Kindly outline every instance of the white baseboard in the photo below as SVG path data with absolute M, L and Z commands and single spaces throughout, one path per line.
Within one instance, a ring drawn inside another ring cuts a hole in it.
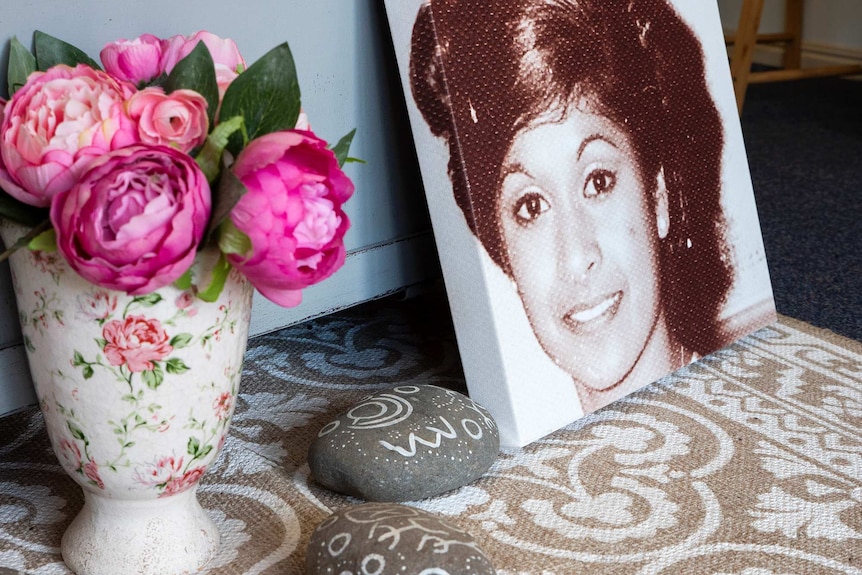
M 272 331 L 396 292 L 406 287 L 439 277 L 440 273 L 434 241 L 431 231 L 349 252 L 343 267 L 328 280 L 304 291 L 302 305 L 289 309 L 281 308 L 255 293 L 250 331 L 251 336 Z M 35 404 L 37 400 L 32 385 L 24 347 L 22 343 L 0 349 L 0 416 Z
M 304 291 L 302 304 L 293 308 L 281 308 L 255 292 L 250 330 L 251 336 L 269 332 L 391 294 L 407 286 L 441 276 L 432 233 L 426 233 L 361 249 L 348 253 L 344 266 L 331 278 Z

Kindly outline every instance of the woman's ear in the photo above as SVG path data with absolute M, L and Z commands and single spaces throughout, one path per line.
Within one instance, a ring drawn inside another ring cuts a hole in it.
M 658 238 L 663 239 L 668 235 L 670 222 L 669 221 L 668 196 L 663 169 L 664 168 L 660 168 L 657 177 L 655 192 L 655 207 Z

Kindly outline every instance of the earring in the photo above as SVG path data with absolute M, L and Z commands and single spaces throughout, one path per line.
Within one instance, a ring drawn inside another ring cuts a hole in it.
M 666 238 L 669 230 L 669 223 L 667 217 L 663 215 L 657 215 L 657 229 L 659 238 L 662 239 Z

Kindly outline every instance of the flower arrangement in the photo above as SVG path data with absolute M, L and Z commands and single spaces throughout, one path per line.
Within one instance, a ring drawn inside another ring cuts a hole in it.
M 48 253 L 57 250 L 80 276 L 97 286 L 141 296 L 173 283 L 207 301 L 216 300 L 232 267 L 242 273 L 265 297 L 284 307 L 297 305 L 305 288 L 330 276 L 345 262 L 343 237 L 350 223 L 342 208 L 355 188 L 341 168 L 347 162 L 353 131 L 331 147 L 313 132 L 302 109 L 295 66 L 288 44 L 280 44 L 248 67 L 234 42 L 205 31 L 162 39 L 147 33 L 135 39 L 110 42 L 99 53 L 103 68 L 76 47 L 37 30 L 32 53 L 15 38 L 11 40 L 8 73 L 9 100 L 0 100 L 0 217 L 28 226 L 31 230 L 0 256 L 0 261 L 21 247 Z M 217 246 L 217 258 L 202 255 L 207 246 Z

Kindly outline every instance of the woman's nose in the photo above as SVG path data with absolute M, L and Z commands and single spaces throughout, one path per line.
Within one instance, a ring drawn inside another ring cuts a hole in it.
M 557 231 L 557 265 L 560 275 L 569 281 L 581 283 L 587 281 L 590 274 L 594 272 L 601 263 L 602 256 L 596 233 L 596 224 L 588 214 L 581 213 L 576 216 L 564 219 Z

